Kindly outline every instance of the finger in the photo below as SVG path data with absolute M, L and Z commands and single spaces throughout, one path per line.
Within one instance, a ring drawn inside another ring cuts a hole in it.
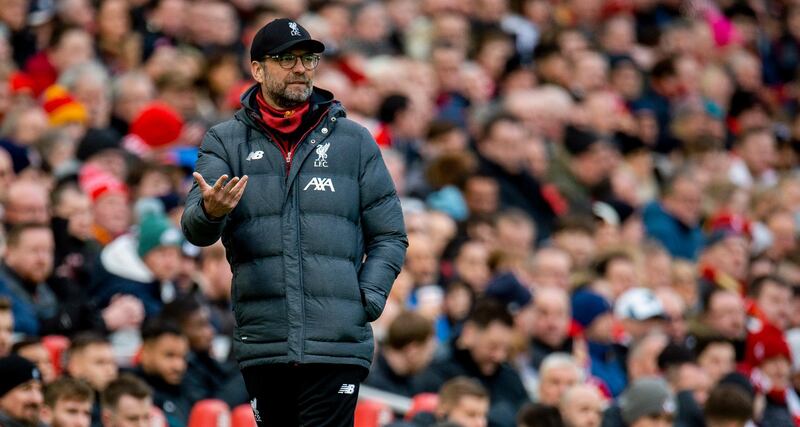
M 232 188 L 238 183 L 240 179 L 238 177 L 234 177 L 228 181 L 223 190 L 224 195 L 225 194 L 229 194 L 230 193 Z
M 228 178 L 228 174 L 223 174 L 215 183 L 215 184 L 213 188 L 214 191 L 217 191 L 222 188 L 222 187 L 224 183 Z
M 243 191 L 244 187 L 247 185 L 248 179 L 248 175 L 244 175 L 239 181 L 231 190 L 232 194 L 237 194 Z
M 200 189 L 204 191 L 210 187 L 199 172 L 194 172 L 193 175 L 200 188 Z
M 248 179 L 246 175 L 234 188 L 231 193 L 234 195 L 234 200 L 237 202 L 242 197 L 248 181 Z

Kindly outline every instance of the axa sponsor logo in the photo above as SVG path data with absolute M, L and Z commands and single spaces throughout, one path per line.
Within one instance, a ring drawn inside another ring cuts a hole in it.
M 306 191 L 313 186 L 312 191 L 325 191 L 329 188 L 331 192 L 335 192 L 334 184 L 331 178 L 325 178 L 313 177 L 307 184 L 302 191 Z

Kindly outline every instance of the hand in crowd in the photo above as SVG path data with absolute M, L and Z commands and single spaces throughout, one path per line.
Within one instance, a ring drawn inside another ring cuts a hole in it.
M 102 316 L 107 329 L 113 331 L 130 328 L 138 328 L 144 319 L 144 307 L 141 301 L 136 297 L 129 295 L 117 295 L 113 297 L 109 306 L 102 311 Z

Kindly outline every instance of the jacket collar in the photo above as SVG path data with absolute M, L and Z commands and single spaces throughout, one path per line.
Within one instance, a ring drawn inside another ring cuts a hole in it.
M 234 117 L 247 125 L 255 129 L 260 129 L 257 123 L 261 120 L 256 99 L 256 95 L 260 88 L 259 84 L 255 83 L 241 95 L 240 100 L 242 108 L 235 113 Z M 310 113 L 320 108 L 330 108 L 329 114 L 333 115 L 337 117 L 345 116 L 345 111 L 340 102 L 335 100 L 333 94 L 329 91 L 314 86 L 312 92 L 310 99 Z

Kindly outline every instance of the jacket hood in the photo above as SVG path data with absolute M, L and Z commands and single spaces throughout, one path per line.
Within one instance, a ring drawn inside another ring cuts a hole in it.
M 138 282 L 147 283 L 153 282 L 155 278 L 152 273 L 144 263 L 142 259 L 137 253 L 138 243 L 136 239 L 130 234 L 126 234 L 119 237 L 107 245 L 101 253 L 100 258 L 102 265 L 109 273 L 131 280 Z
M 255 83 L 241 95 L 240 100 L 242 108 L 235 113 L 234 117 L 251 127 L 259 129 L 257 122 L 261 120 L 255 97 L 260 88 L 259 84 Z M 338 117 L 345 116 L 345 112 L 344 108 L 339 101 L 335 100 L 333 93 L 324 89 L 314 86 L 310 97 L 311 109 L 324 108 L 330 108 L 330 114 Z

